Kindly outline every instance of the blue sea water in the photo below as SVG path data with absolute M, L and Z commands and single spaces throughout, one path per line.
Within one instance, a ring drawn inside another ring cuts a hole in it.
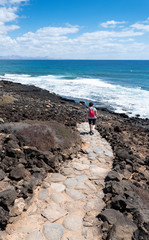
M 93 101 L 95 105 L 105 107 L 119 113 L 125 113 L 131 117 L 135 116 L 139 114 L 141 118 L 149 118 L 149 61 L 128 60 L 0 60 L 0 78 L 11 81 L 26 84 L 34 84 L 34 85 L 50 91 L 64 97 L 74 99 L 78 101 L 82 100 L 86 102 Z

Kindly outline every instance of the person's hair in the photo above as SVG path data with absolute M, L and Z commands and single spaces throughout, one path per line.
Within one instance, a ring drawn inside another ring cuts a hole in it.
M 90 101 L 89 106 L 92 107 L 93 105 L 92 101 L 91 103 Z

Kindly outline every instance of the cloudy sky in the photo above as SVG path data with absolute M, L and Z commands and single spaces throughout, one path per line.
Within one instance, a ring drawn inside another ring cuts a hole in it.
M 149 59 L 149 0 L 64 0 L 0 0 L 0 58 L 11 59 L 15 58 L 24 59 L 28 59 L 32 58 L 39 59 Z

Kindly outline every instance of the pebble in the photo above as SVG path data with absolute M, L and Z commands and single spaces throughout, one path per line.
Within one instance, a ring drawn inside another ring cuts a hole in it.
M 77 200 L 83 199 L 85 196 L 85 195 L 76 190 L 72 189 L 70 189 L 66 188 L 66 192 L 72 199 Z

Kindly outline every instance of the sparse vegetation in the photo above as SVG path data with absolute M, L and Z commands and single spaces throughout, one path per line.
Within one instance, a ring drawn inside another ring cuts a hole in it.
M 17 99 L 11 96 L 9 96 L 5 95 L 1 97 L 0 100 L 0 104 L 4 104 L 15 103 L 13 102 L 17 101 Z
M 25 145 L 27 145 L 35 147 L 39 150 L 46 151 L 48 151 L 52 149 L 59 148 L 65 149 L 77 144 L 79 142 L 79 138 L 75 132 L 74 132 L 69 128 L 62 124 L 55 121 L 48 122 L 38 121 L 34 121 L 28 120 L 28 121 L 16 123 L 7 123 L 0 126 L 0 131 L 2 131 L 6 133 L 14 133 L 17 137 L 22 139 Z
M 22 137 L 26 145 L 33 146 L 40 150 L 45 151 L 47 151 L 53 148 L 56 148 L 57 146 L 57 144 L 54 135 L 53 135 L 51 130 L 48 126 L 38 124 L 30 126 L 23 128 L 23 129 L 18 131 L 17 134 L 18 135 Z

